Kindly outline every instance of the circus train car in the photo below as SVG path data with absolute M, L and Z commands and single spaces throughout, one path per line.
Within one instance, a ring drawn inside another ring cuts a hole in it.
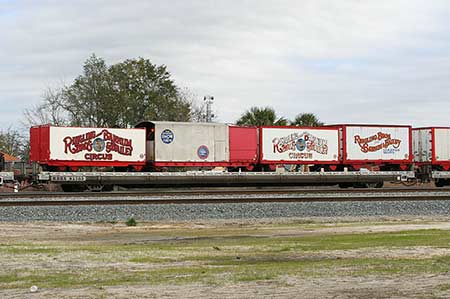
M 322 169 L 329 170 L 336 170 L 340 162 L 339 145 L 339 133 L 338 128 L 330 127 L 276 127 L 267 126 L 259 128 L 260 139 L 260 164 L 267 170 L 274 170 L 279 165 L 286 165 L 288 169 L 297 171 L 301 170 L 305 171 Z
M 140 123 L 133 129 L 59 127 L 46 125 L 34 127 L 30 129 L 31 160 L 40 164 L 45 170 L 60 171 L 77 171 L 79 167 L 89 166 L 98 167 L 112 167 L 116 170 L 153 171 L 167 171 L 185 169 L 205 170 L 220 167 L 230 171 L 236 170 L 247 171 L 274 171 L 279 165 L 290 166 L 290 171 L 314 171 L 357 170 L 364 168 L 371 170 L 406 170 L 412 161 L 411 148 L 411 126 L 339 125 L 316 127 L 294 127 L 290 126 L 274 127 L 246 127 L 217 123 L 192 123 L 182 122 L 148 121 Z
M 373 171 L 404 171 L 411 167 L 413 158 L 412 151 L 412 130 L 411 126 L 403 125 L 379 125 L 357 124 L 344 124 L 340 125 L 332 125 L 339 127 L 340 136 L 341 156 L 342 156 L 341 165 L 350 170 L 359 170 L 363 168 Z
M 54 171 L 78 171 L 80 167 L 87 167 L 101 169 L 109 168 L 122 169 L 132 169 L 136 171 L 142 170 L 146 164 L 146 158 L 145 129 L 92 128 L 86 127 L 60 127 L 48 125 L 31 127 L 30 132 L 30 160 L 39 164 L 43 170 Z
M 136 127 L 146 129 L 147 164 L 152 171 L 176 169 L 197 169 L 201 170 L 219 167 L 230 170 L 244 169 L 242 170 L 253 170 L 258 162 L 258 131 L 256 127 L 242 127 L 231 125 L 216 123 L 199 123 L 177 122 L 154 121 L 152 122 L 141 122 Z
M 450 127 L 427 127 L 423 128 L 413 128 L 413 144 L 414 162 L 417 168 L 417 175 L 419 178 L 426 179 L 430 178 L 435 180 L 436 186 L 441 187 L 450 185 L 450 177 L 449 173 L 450 169 Z

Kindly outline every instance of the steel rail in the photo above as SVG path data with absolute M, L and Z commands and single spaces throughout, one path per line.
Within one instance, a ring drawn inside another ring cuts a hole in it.
M 250 188 L 206 188 L 202 189 L 198 188 L 192 189 L 151 189 L 127 191 L 95 192 L 49 192 L 45 191 L 27 192 L 16 192 L 18 193 L 8 192 L 0 193 L 0 200 L 3 198 L 45 198 L 50 197 L 54 198 L 65 197 L 114 197 L 127 196 L 131 197 L 136 196 L 167 196 L 196 195 L 206 195 L 229 194 L 239 195 L 268 194 L 291 194 L 296 193 L 300 194 L 319 193 L 346 194 L 344 193 L 381 193 L 392 192 L 396 193 L 413 192 L 450 192 L 450 188 L 415 187 L 389 188 L 358 188 L 352 189 L 330 188 L 300 188 L 296 187 L 280 188 Z
M 372 192 L 368 191 L 356 193 L 352 192 L 336 194 L 327 192 L 323 193 L 297 194 L 267 194 L 263 196 L 260 194 L 240 194 L 241 196 L 234 194 L 227 194 L 220 196 L 214 195 L 199 197 L 180 195 L 165 196 L 163 197 L 153 196 L 145 198 L 125 198 L 122 196 L 119 198 L 107 198 L 99 197 L 83 199 L 75 199 L 71 198 L 63 199 L 34 199 L 20 200 L 14 199 L 4 200 L 0 200 L 0 207 L 11 206 L 53 206 L 96 205 L 122 205 L 153 204 L 200 204 L 223 203 L 260 203 L 269 202 L 273 203 L 282 202 L 340 202 L 355 201 L 359 202 L 378 201 L 419 201 L 442 200 L 450 200 L 450 191 L 444 192 L 437 192 L 433 191 L 429 191 L 400 193 L 394 192 Z

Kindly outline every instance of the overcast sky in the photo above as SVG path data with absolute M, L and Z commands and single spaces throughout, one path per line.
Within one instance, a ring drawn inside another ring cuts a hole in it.
M 17 125 L 23 118 L 23 109 L 40 103 L 45 89 L 71 83 L 81 73 L 84 61 L 93 53 L 113 64 L 128 58 L 144 57 L 159 65 L 166 64 L 178 86 L 189 88 L 201 101 L 204 95 L 212 95 L 216 98 L 213 108 L 221 122 L 234 122 L 250 106 L 272 106 L 281 117 L 294 118 L 297 113 L 313 112 L 325 123 L 381 123 L 450 126 L 450 1 L 341 0 L 243 1 L 196 1 L 182 0 L 158 1 L 88 0 L 54 1 L 32 0 L 28 1 L 0 0 L 0 128 Z

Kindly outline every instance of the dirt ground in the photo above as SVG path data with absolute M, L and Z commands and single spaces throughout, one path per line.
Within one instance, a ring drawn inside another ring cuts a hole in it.
M 288 275 L 275 279 L 210 285 L 196 282 L 173 286 L 169 283 L 153 285 L 131 285 L 95 286 L 68 288 L 41 288 L 36 292 L 32 292 L 27 288 L 12 288 L 0 290 L 0 298 L 450 298 L 450 267 L 448 272 L 429 274 L 393 275 L 389 277 L 375 276 L 352 276 L 328 275 L 324 277 L 297 277 Z M 326 236 L 343 234 L 435 230 L 450 230 L 450 219 L 423 218 L 385 219 L 370 218 L 364 219 L 347 218 L 349 219 L 290 219 L 283 221 L 264 220 L 252 221 L 232 221 L 165 223 L 150 223 L 140 224 L 136 227 L 128 227 L 122 224 L 97 223 L 91 224 L 67 223 L 0 223 L 0 245 L 9 246 L 19 243 L 29 243 L 52 244 L 61 242 L 75 244 L 144 244 L 154 242 L 197 238 L 195 231 L 224 231 L 228 235 L 232 235 L 240 229 L 244 227 L 246 236 L 252 235 L 260 237 L 277 237 Z M 442 247 L 415 246 L 396 248 L 362 248 L 347 250 L 337 250 L 312 252 L 308 257 L 318 259 L 323 257 L 341 259 L 347 258 L 426 259 L 433 257 L 450 256 L 450 248 Z M 25 265 L 18 265 L 16 260 L 2 260 L 0 274 Z M 166 232 L 191 230 L 193 235 L 171 234 Z M 63 267 L 57 259 L 48 263 L 48 267 Z
M 299 280 L 293 279 L 288 280 L 284 286 L 276 282 L 268 282 L 227 285 L 217 287 L 205 285 L 167 286 L 136 286 L 87 288 L 56 290 L 45 290 L 34 293 L 19 291 L 3 291 L 2 298 L 122 298 L 208 298 L 337 298 L 417 298 L 450 298 L 450 292 L 442 292 L 438 295 L 429 292 L 429 289 L 449 282 L 450 276 L 425 276 L 412 279 L 401 279 L 385 280 L 377 278 L 367 278 L 363 279 L 353 278 L 318 279 Z

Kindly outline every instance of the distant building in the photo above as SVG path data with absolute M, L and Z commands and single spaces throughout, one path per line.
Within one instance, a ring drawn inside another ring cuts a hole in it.
M 9 163 L 18 162 L 20 161 L 20 158 L 12 156 L 6 153 L 0 151 L 0 155 L 4 155 L 3 156 L 5 163 Z
M 14 170 L 16 167 L 15 163 L 16 164 L 21 161 L 20 158 L 12 156 L 6 153 L 2 152 L 0 152 L 0 171 L 14 171 Z

